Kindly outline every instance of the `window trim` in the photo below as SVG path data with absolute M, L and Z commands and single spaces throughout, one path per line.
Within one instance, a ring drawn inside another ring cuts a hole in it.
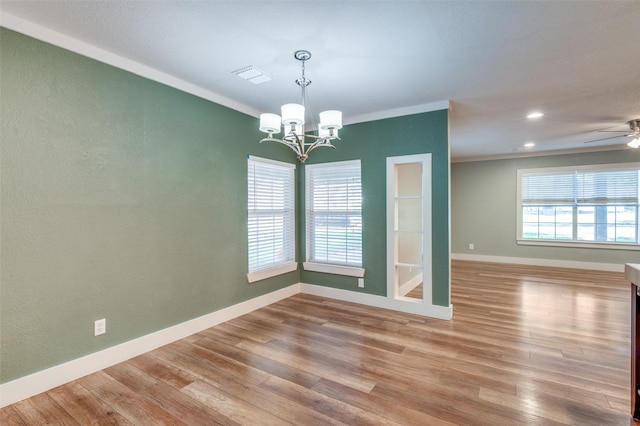
M 251 283 L 269 278 L 297 270 L 298 266 L 298 262 L 291 262 L 280 266 L 259 270 L 251 273 L 247 273 L 247 279 L 248 283 Z
M 281 263 L 274 266 L 264 268 L 253 271 L 246 274 L 248 283 L 252 283 L 258 281 L 297 270 L 298 266 L 298 262 L 294 259 L 293 261 Z M 274 165 L 293 170 L 294 174 L 291 181 L 293 187 L 291 188 L 293 204 L 292 212 L 294 224 L 292 243 L 292 252 L 295 258 L 296 248 L 296 235 L 295 223 L 296 219 L 295 190 L 295 164 L 288 163 L 270 159 L 249 155 L 248 160 L 258 163 L 262 163 Z M 247 226 L 249 220 L 248 191 L 247 187 Z M 249 242 L 247 234 L 247 251 Z M 247 268 L 249 261 L 249 257 L 247 257 Z M 249 170 L 246 171 L 248 175 Z
M 633 162 L 629 163 L 609 163 L 586 165 L 535 168 L 521 169 L 517 169 L 516 214 L 516 245 L 545 246 L 600 249 L 640 251 L 640 240 L 636 243 L 629 243 L 610 241 L 590 241 L 568 240 L 534 239 L 526 239 L 522 237 L 522 177 L 526 174 L 530 175 L 535 174 L 546 174 L 557 172 L 588 170 L 594 171 L 601 170 L 615 170 L 636 169 L 640 170 L 640 162 Z M 640 219 L 635 225 L 640 229 Z
M 303 262 L 303 266 L 304 270 L 318 272 L 357 277 L 364 278 L 365 269 L 356 267 L 324 263 L 312 262 L 307 261 Z
M 601 249 L 618 250 L 625 250 L 640 251 L 640 245 L 632 243 L 608 242 L 604 242 L 586 241 L 584 242 L 560 240 L 547 240 L 541 239 L 537 240 L 521 239 L 522 238 L 516 240 L 517 245 L 546 246 L 564 247 L 583 248 Z
M 311 240 L 308 234 L 308 211 L 307 207 L 308 197 L 308 169 L 319 167 L 326 167 L 342 165 L 351 165 L 358 164 L 360 168 L 360 178 L 362 175 L 362 163 L 359 158 L 354 160 L 349 160 L 315 164 L 309 165 L 305 165 L 305 227 L 305 260 L 303 263 L 303 270 L 308 271 L 327 273 L 337 275 L 350 276 L 362 278 L 366 272 L 363 266 L 363 258 L 360 266 L 346 265 L 341 264 L 325 263 L 309 259 L 311 251 Z M 361 254 L 363 254 L 363 241 L 361 236 L 360 244 L 361 246 Z M 362 204 L 360 210 L 360 216 L 362 220 Z M 362 178 L 360 184 L 360 189 L 362 194 Z

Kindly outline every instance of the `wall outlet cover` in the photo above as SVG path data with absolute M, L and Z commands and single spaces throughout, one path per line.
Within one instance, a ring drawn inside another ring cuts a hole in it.
M 101 320 L 96 320 L 94 323 L 94 336 L 96 336 L 101 335 L 106 333 L 106 319 L 99 319 Z

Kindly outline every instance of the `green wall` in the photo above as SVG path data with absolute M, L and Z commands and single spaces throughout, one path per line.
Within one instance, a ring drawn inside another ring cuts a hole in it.
M 299 282 L 298 271 L 252 284 L 247 284 L 246 211 L 246 157 L 250 154 L 293 162 L 288 153 L 257 142 L 261 137 L 255 118 L 2 28 L 0 32 L 0 184 L 0 382 L 6 382 Z M 107 334 L 93 337 L 93 321 L 102 318 L 107 319 Z
M 426 153 L 432 153 L 432 187 L 433 277 L 433 304 L 449 307 L 449 183 L 448 110 L 431 112 L 351 125 L 339 131 L 342 141 L 335 141 L 336 150 L 321 148 L 315 150 L 307 160 L 307 164 L 360 159 L 361 163 L 363 202 L 362 208 L 363 224 L 363 266 L 365 270 L 365 288 L 361 289 L 357 287 L 357 278 L 307 271 L 301 271 L 301 282 L 386 296 L 386 157 Z M 304 170 L 299 173 L 300 211 L 300 259 L 304 260 Z
M 246 283 L 246 157 L 252 155 L 292 162 L 296 161 L 288 149 L 272 144 L 258 144 L 257 119 L 127 72 L 2 28 L 0 39 L 0 383 L 4 383 L 291 285 L 299 281 L 359 291 L 354 278 L 298 271 L 250 284 Z M 433 152 L 433 240 L 434 304 L 449 306 L 448 234 L 448 138 L 447 110 L 415 115 L 348 126 L 342 129 L 337 151 L 315 151 L 309 162 L 362 159 L 365 292 L 381 295 L 386 293 L 386 222 L 385 173 L 386 157 Z M 304 229 L 304 171 L 299 165 L 298 181 L 299 231 Z M 93 337 L 93 321 L 102 318 L 107 319 L 107 334 Z M 304 259 L 304 237 L 302 232 L 297 259 Z
M 517 227 L 516 223 L 517 203 L 516 194 L 517 182 L 516 169 L 630 162 L 640 162 L 640 150 L 625 149 L 613 151 L 543 156 L 511 159 L 457 163 L 452 164 L 451 173 L 451 181 L 452 253 L 462 254 L 543 259 L 619 264 L 640 262 L 640 251 L 520 245 L 516 244 Z M 474 251 L 468 248 L 470 243 L 474 243 Z

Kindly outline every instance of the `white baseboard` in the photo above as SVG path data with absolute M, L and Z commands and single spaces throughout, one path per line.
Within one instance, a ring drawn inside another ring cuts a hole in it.
M 115 346 L 20 378 L 0 385 L 0 408 L 33 396 L 124 361 L 180 339 L 184 338 L 221 323 L 251 312 L 296 294 L 300 292 L 300 284 L 295 284 L 282 289 L 220 310 Z
M 386 297 L 321 286 L 317 285 L 301 283 L 301 292 L 334 299 L 370 306 L 387 309 L 446 320 L 451 320 L 453 313 L 453 305 L 447 307 L 435 305 L 425 305 L 421 300 L 405 298 L 401 300 L 393 300 Z
M 423 276 L 422 274 L 418 274 L 418 275 L 407 282 L 399 286 L 398 293 L 402 296 L 404 296 L 417 287 L 423 282 Z
M 426 305 L 421 301 L 406 298 L 402 300 L 391 300 L 386 297 L 303 283 L 298 283 L 282 289 L 220 310 L 83 357 L 58 365 L 0 385 L 0 408 L 30 397 L 93 373 L 201 331 L 299 293 L 305 293 L 370 306 L 447 320 L 453 317 L 453 306 Z M 624 272 L 624 265 L 561 260 L 458 254 L 453 253 L 450 259 L 500 263 L 560 267 L 619 272 Z
M 155 349 L 266 306 L 301 292 L 376 307 L 388 309 L 441 319 L 450 320 L 453 314 L 453 306 L 446 307 L 434 305 L 427 305 L 416 299 L 390 300 L 385 297 L 309 284 L 298 283 L 279 290 L 217 311 L 91 354 L 14 380 L 0 385 L 0 408 L 4 407 L 67 383 Z
M 467 254 L 455 253 L 451 253 L 451 260 L 463 260 L 485 262 L 530 265 L 539 266 L 558 267 L 593 270 L 616 272 L 624 272 L 624 264 L 597 263 L 593 262 L 572 261 L 551 259 L 525 258 Z

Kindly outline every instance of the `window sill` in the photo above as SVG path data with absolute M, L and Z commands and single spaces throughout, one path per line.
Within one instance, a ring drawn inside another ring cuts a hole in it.
M 261 270 L 247 274 L 247 282 L 251 283 L 262 280 L 279 275 L 290 272 L 294 271 L 298 268 L 297 262 L 292 262 L 284 265 L 272 268 Z
M 520 245 L 547 246 L 580 248 L 599 249 L 622 250 L 640 250 L 640 245 L 636 244 L 626 244 L 611 242 L 581 242 L 569 241 L 547 240 L 525 240 L 519 239 L 515 241 Z
M 303 266 L 304 270 L 325 273 L 357 277 L 364 277 L 365 269 L 362 268 L 328 264 L 309 262 L 303 262 Z

